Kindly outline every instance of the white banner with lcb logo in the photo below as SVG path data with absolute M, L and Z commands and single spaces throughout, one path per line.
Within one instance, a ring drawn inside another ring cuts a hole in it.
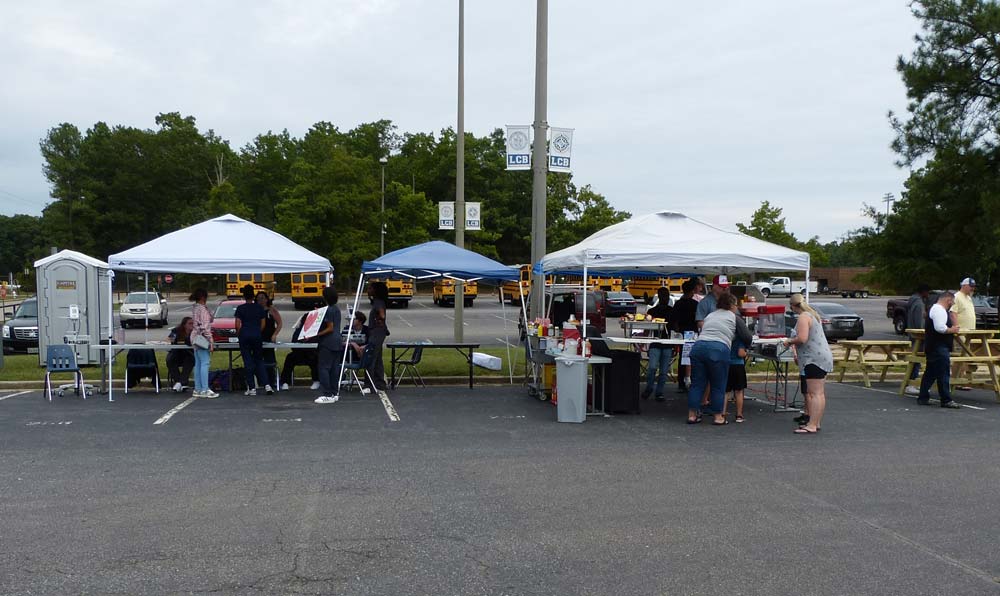
M 478 231 L 482 230 L 481 223 L 481 203 L 477 202 L 465 202 L 465 230 L 472 231 Z M 454 202 L 439 202 L 439 230 L 455 230 L 455 207 Z
M 531 166 L 530 126 L 526 125 L 506 125 L 506 140 L 507 170 L 529 170 Z

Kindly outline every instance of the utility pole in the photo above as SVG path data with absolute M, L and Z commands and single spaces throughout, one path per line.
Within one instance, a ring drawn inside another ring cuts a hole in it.
M 381 222 L 380 237 L 380 256 L 385 254 L 385 236 L 386 232 L 385 209 L 385 167 L 388 161 L 384 155 L 379 161 L 381 165 L 381 214 L 380 218 Z
M 535 111 L 533 127 L 532 168 L 533 174 L 532 197 L 532 230 L 531 263 L 532 267 L 545 257 L 547 244 L 546 235 L 547 131 L 547 50 L 548 0 L 537 0 L 536 33 Z M 532 311 L 536 317 L 544 316 L 545 275 L 532 275 L 531 301 Z
M 883 198 L 882 202 L 886 203 L 886 212 L 885 225 L 887 225 L 888 219 L 890 212 L 891 205 L 895 200 L 894 193 L 886 193 Z
M 458 67 L 458 94 L 457 117 L 456 160 L 456 194 L 454 219 L 455 223 L 455 243 L 457 247 L 464 248 L 465 211 L 464 194 L 464 0 L 459 0 Z M 464 286 L 460 281 L 456 281 L 454 288 L 454 341 L 458 343 L 464 341 Z

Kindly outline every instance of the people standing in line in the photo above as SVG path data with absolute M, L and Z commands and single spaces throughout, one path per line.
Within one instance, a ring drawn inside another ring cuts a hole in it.
M 975 306 L 972 300 L 972 296 L 976 288 L 976 283 L 974 279 L 967 277 L 961 281 L 959 292 L 954 293 L 954 302 L 950 310 L 955 314 L 955 322 L 962 332 L 976 330 L 976 319 Z M 954 365 L 950 376 L 960 379 L 965 374 L 968 364 L 960 362 Z M 962 385 L 955 388 L 965 391 L 971 390 L 971 387 Z
M 793 431 L 797 434 L 813 434 L 819 431 L 825 410 L 825 376 L 833 370 L 833 356 L 823 329 L 821 315 L 805 301 L 803 294 L 797 293 L 790 297 L 790 308 L 797 318 L 793 336 L 782 341 L 785 346 L 795 346 L 797 362 L 801 372 L 802 391 L 806 401 L 806 414 L 798 420 L 802 421 L 801 425 Z
M 192 314 L 193 326 L 191 337 L 195 362 L 194 371 L 195 391 L 191 394 L 195 397 L 208 398 L 216 398 L 220 396 L 209 388 L 208 379 L 211 354 L 214 350 L 214 343 L 211 331 L 211 326 L 213 318 L 206 305 L 207 301 L 207 291 L 202 288 L 198 288 L 190 295 L 189 300 L 193 302 Z M 199 347 L 198 343 L 203 343 L 208 343 L 208 348 Z M 201 337 L 204 341 L 199 342 L 195 337 Z
M 928 284 L 922 283 L 917 286 L 915 293 L 909 297 L 906 307 L 906 320 L 905 325 L 907 329 L 924 329 L 925 326 L 926 314 L 930 305 L 929 303 L 930 288 Z M 913 370 L 910 377 L 911 380 L 919 379 L 921 368 L 919 362 L 914 364 Z M 919 389 L 914 386 L 907 385 L 905 392 L 911 395 L 919 395 Z M 911 343 L 916 343 L 920 340 L 915 339 L 911 339 Z
M 727 396 L 731 391 L 734 400 L 736 409 L 735 422 L 740 423 L 744 422 L 744 408 L 745 390 L 748 385 L 746 370 L 747 345 L 738 337 L 734 337 L 731 348 L 726 391 Z M 728 405 L 728 397 L 723 405 L 723 416 L 726 416 Z
M 236 308 L 235 315 L 235 325 L 241 354 L 245 370 L 247 388 L 245 392 L 245 396 L 257 396 L 257 386 L 263 385 L 267 395 L 273 394 L 273 389 L 268 380 L 263 358 L 263 332 L 266 322 L 267 311 L 255 301 L 253 285 L 248 284 L 242 288 L 242 294 L 246 302 Z
M 664 401 L 664 390 L 667 376 L 673 356 L 673 350 L 669 344 L 651 343 L 648 349 L 648 360 L 646 386 L 641 395 L 643 399 L 647 399 L 653 394 L 655 385 L 655 400 Z M 655 319 L 659 318 L 665 321 L 663 328 L 653 332 L 658 338 L 668 339 L 672 309 L 670 305 L 670 293 L 668 288 L 662 287 L 657 289 L 657 304 L 646 311 L 646 317 Z
M 317 345 L 317 370 L 321 387 L 322 393 L 314 402 L 320 404 L 329 404 L 336 403 L 339 399 L 339 386 L 340 372 L 343 356 L 343 344 L 341 332 L 341 312 L 337 305 L 338 295 L 335 288 L 331 286 L 326 286 L 323 291 L 323 296 L 327 309 L 316 337 Z
M 262 331 L 262 343 L 272 343 L 276 341 L 281 330 L 283 324 L 281 316 L 278 310 L 274 305 L 273 301 L 266 292 L 261 291 L 256 294 L 255 300 L 258 305 L 265 310 L 266 314 L 264 327 Z M 268 376 L 269 385 L 278 385 L 277 370 L 276 353 L 274 348 L 264 348 L 262 351 L 264 364 L 266 369 L 273 367 L 273 374 L 269 369 Z
M 387 387 L 385 376 L 383 360 L 383 345 L 387 336 L 390 335 L 386 322 L 386 311 L 388 299 L 388 288 L 386 282 L 373 282 L 368 284 L 368 295 L 371 301 L 371 308 L 368 318 L 369 333 L 367 339 L 367 345 L 371 346 L 374 353 L 374 359 L 368 371 L 375 386 L 374 391 L 385 391 Z
M 307 348 L 293 348 L 287 355 L 282 367 L 280 376 L 281 390 L 285 391 L 289 390 L 295 366 L 309 366 L 312 384 L 310 390 L 316 390 L 320 388 L 317 370 L 317 353 L 315 349 Z M 293 328 L 291 343 L 298 343 L 307 312 L 298 319 Z
M 716 275 L 713 279 L 711 291 L 698 303 L 696 315 L 696 322 L 700 331 L 708 315 L 717 310 L 717 300 L 724 294 L 728 293 L 729 283 L 727 276 L 723 275 Z
M 683 296 L 676 301 L 673 308 L 671 321 L 673 330 L 682 335 L 686 332 L 697 333 L 698 327 L 696 320 L 696 312 L 699 303 L 694 298 L 694 294 L 699 284 L 698 280 L 691 278 L 682 283 Z M 681 358 L 678 358 L 678 369 L 677 374 L 678 392 L 684 393 L 689 390 L 691 382 L 691 370 L 690 365 L 680 365 Z
M 921 382 L 917 404 L 922 405 L 930 405 L 930 387 L 936 382 L 940 399 L 940 407 L 958 409 L 959 405 L 953 401 L 950 391 L 950 357 L 954 344 L 954 336 L 961 331 L 961 325 L 956 323 L 954 316 L 950 311 L 955 302 L 955 295 L 947 290 L 939 296 L 937 301 L 930 309 L 925 327 L 925 335 L 924 348 L 926 356 L 926 365 Z
M 701 332 L 691 351 L 692 384 L 688 396 L 688 424 L 700 423 L 702 419 L 701 409 L 703 396 L 709 391 L 711 405 L 710 410 L 714 417 L 713 425 L 726 425 L 728 421 L 723 414 L 732 343 L 737 336 L 746 345 L 752 344 L 752 336 L 743 318 L 739 316 L 735 298 L 731 294 L 723 293 L 716 298 L 717 309 L 705 317 Z
M 174 392 L 181 392 L 189 383 L 190 376 L 195 364 L 194 352 L 186 349 L 173 349 L 167 352 L 166 363 L 169 379 L 173 381 L 172 388 Z M 194 320 L 190 317 L 183 317 L 179 325 L 171 330 L 168 339 L 172 345 L 182 345 L 191 346 L 191 337 L 194 327 Z

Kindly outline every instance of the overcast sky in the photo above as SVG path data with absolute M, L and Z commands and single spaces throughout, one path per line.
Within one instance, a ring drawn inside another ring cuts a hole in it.
M 713 2 L 549 0 L 549 124 L 575 128 L 574 175 L 577 184 L 590 184 L 616 207 L 638 214 L 668 208 L 726 227 L 745 221 L 764 199 L 783 207 L 792 233 L 831 240 L 864 223 L 860 213 L 863 203 L 878 204 L 886 192 L 898 194 L 907 173 L 895 167 L 886 112 L 905 108 L 905 91 L 894 68 L 897 55 L 910 53 L 918 26 L 904 0 L 717 0 Z M 37 144 L 49 128 L 66 121 L 85 129 L 97 121 L 152 128 L 156 113 L 174 111 L 195 116 L 202 131 L 211 128 L 237 148 L 262 131 L 286 129 L 298 137 L 320 119 L 346 130 L 362 122 L 388 117 L 403 131 L 436 131 L 456 123 L 457 0 L 121 1 L 38 1 L 2 3 L 0 19 L 0 214 L 38 213 L 50 199 Z M 482 135 L 499 126 L 533 121 L 535 0 L 471 1 L 466 2 L 466 130 Z

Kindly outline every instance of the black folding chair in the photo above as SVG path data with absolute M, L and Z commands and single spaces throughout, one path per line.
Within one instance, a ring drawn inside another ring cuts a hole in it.
M 148 377 L 153 381 L 156 393 L 160 393 L 160 376 L 155 351 L 150 349 L 133 349 L 128 351 L 125 372 L 125 393 L 128 394 L 130 372 L 138 379 L 144 377 Z
M 420 362 L 422 357 L 423 347 L 419 346 L 414 348 L 409 359 L 403 360 L 397 360 L 396 364 L 401 366 L 397 377 L 393 382 L 393 388 L 398 387 L 399 383 L 403 380 L 404 376 L 408 376 L 414 385 L 418 385 L 422 387 L 426 386 L 419 372 L 416 367 Z

